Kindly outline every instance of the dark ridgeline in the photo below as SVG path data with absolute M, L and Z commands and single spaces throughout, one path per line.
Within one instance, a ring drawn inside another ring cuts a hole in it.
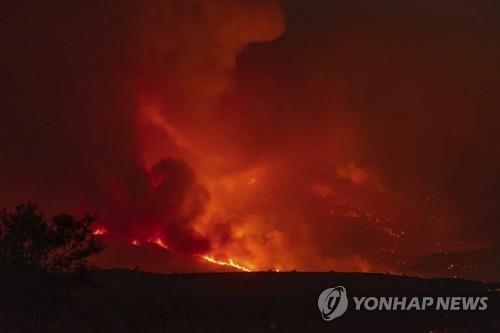
M 252 332 L 444 332 L 484 332 L 496 333 L 500 331 L 500 299 L 497 285 L 454 279 L 424 279 L 377 274 L 355 273 L 311 273 L 289 272 L 181 274 L 165 275 L 126 270 L 106 270 L 92 272 L 92 285 L 62 288 L 60 295 L 33 299 L 37 294 L 27 281 L 26 285 L 17 284 L 18 290 L 9 292 L 12 298 L 1 297 L 2 315 L 0 326 L 10 332 Z M 329 322 L 322 321 L 317 305 L 318 295 L 326 288 L 337 285 L 345 285 L 349 296 L 489 296 L 488 310 L 472 312 L 406 311 L 353 311 L 354 304 L 350 304 L 346 314 Z M 31 308 L 24 308 L 29 300 Z
M 473 281 L 454 279 L 427 279 L 392 276 L 387 274 L 274 272 L 183 274 L 165 275 L 126 270 L 89 270 L 86 259 L 104 248 L 91 230 L 93 218 L 88 216 L 81 219 L 68 215 L 58 215 L 48 221 L 34 205 L 21 205 L 13 212 L 1 211 L 0 223 L 0 332 L 323 332 L 492 332 L 500 333 L 500 284 L 489 284 Z M 350 304 L 346 313 L 330 322 L 323 321 L 317 306 L 318 297 L 323 290 L 338 285 L 344 286 L 349 296 L 489 296 L 488 310 L 472 312 L 414 311 L 353 311 L 354 304 Z

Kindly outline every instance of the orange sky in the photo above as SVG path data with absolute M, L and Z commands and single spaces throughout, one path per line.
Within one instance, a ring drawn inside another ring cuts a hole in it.
M 199 258 L 236 263 L 257 270 L 272 269 L 382 271 L 490 278 L 499 273 L 489 268 L 488 258 L 499 256 L 500 147 L 497 91 L 500 53 L 498 5 L 489 1 L 422 1 L 410 7 L 391 0 L 344 3 L 333 1 L 236 1 L 180 0 L 124 3 L 108 0 L 95 5 L 32 2 L 27 8 L 11 3 L 4 33 L 7 43 L 1 58 L 8 66 L 2 79 L 0 169 L 0 203 L 8 207 L 31 199 L 49 211 L 95 212 L 108 232 L 103 236 L 110 245 L 100 261 L 107 266 L 126 266 L 166 272 L 213 269 Z M 158 238 L 169 248 L 165 252 L 151 246 Z

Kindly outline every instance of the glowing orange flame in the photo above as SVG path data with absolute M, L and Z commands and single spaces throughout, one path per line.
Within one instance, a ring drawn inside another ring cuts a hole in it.
M 247 272 L 251 272 L 252 271 L 250 268 L 240 265 L 236 263 L 230 258 L 229 260 L 225 261 L 217 260 L 213 257 L 211 256 L 203 255 L 202 258 L 207 261 L 221 266 L 227 266 L 235 268 L 239 270 Z
M 98 228 L 94 230 L 93 231 L 93 235 L 103 235 L 107 233 L 108 232 L 105 228 L 101 227 L 99 228 Z
M 213 256 L 205 255 L 200 255 L 201 258 L 208 262 L 221 266 L 225 266 L 234 268 L 241 271 L 250 272 L 253 270 L 247 266 L 244 266 L 237 263 L 231 258 L 227 260 L 216 260 Z M 156 238 L 154 239 L 149 239 L 148 242 L 153 243 L 166 250 L 173 250 L 160 238 Z M 93 235 L 103 235 L 107 233 L 107 229 L 101 227 L 93 230 Z M 137 247 L 141 246 L 141 242 L 134 238 L 131 242 L 132 245 Z
M 150 240 L 150 242 L 152 242 L 163 248 L 167 250 L 170 250 L 170 248 L 161 238 L 157 238 L 153 240 Z

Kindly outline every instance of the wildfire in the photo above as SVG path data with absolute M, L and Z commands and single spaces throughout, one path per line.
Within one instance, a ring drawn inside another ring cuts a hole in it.
M 97 236 L 99 235 L 103 235 L 107 233 L 108 232 L 107 229 L 106 229 L 102 227 L 95 229 L 92 233 Z
M 213 263 L 222 266 L 227 266 L 235 268 L 239 270 L 247 272 L 251 272 L 252 271 L 250 268 L 240 265 L 235 262 L 230 258 L 229 260 L 225 261 L 217 260 L 213 257 L 212 256 L 202 255 L 201 257 L 205 260 L 211 263 Z
M 163 248 L 167 250 L 170 250 L 170 247 L 160 238 L 156 238 L 156 239 L 149 241 L 153 243 L 154 243 Z
M 221 266 L 225 266 L 234 268 L 241 271 L 247 272 L 251 272 L 253 270 L 247 266 L 244 266 L 237 263 L 230 258 L 227 260 L 216 260 L 213 256 L 205 255 L 198 255 L 203 259 L 208 262 Z M 153 243 L 166 250 L 173 250 L 160 238 L 153 238 L 155 239 L 150 239 L 146 242 Z M 93 230 L 93 235 L 103 235 L 109 232 L 103 226 Z M 137 239 L 133 239 L 130 244 L 137 247 L 141 246 L 141 242 Z

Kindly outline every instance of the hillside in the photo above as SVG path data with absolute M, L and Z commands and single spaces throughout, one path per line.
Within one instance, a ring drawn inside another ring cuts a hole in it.
M 500 304 L 498 285 L 489 285 L 478 282 L 452 279 L 424 279 L 376 274 L 350 273 L 312 273 L 290 272 L 180 274 L 165 275 L 126 270 L 106 270 L 92 273 L 89 281 L 66 281 L 63 290 L 52 282 L 40 282 L 39 278 L 27 279 L 4 279 L 1 301 L 1 332 L 229 332 L 428 332 L 432 329 L 437 332 L 465 332 L 500 332 Z M 354 311 L 354 304 L 350 304 L 346 314 L 330 322 L 323 321 L 317 306 L 318 296 L 324 289 L 338 285 L 346 286 L 349 296 L 448 296 L 486 295 L 490 297 L 488 310 L 480 312 L 394 311 Z M 39 289 L 45 283 L 51 286 Z

